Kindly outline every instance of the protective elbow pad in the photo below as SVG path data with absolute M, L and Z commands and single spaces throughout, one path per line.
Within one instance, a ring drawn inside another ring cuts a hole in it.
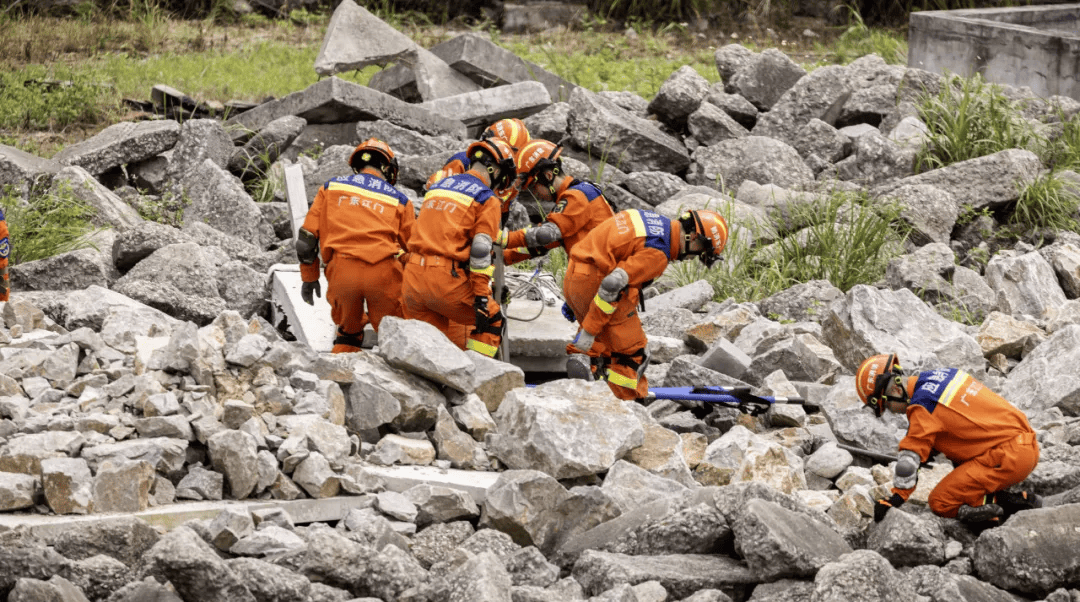
M 621 268 L 615 268 L 612 272 L 607 275 L 602 281 L 597 295 L 605 302 L 612 304 L 617 300 L 621 292 L 628 286 L 629 280 L 628 274 Z
M 917 474 L 921 463 L 921 459 L 919 455 L 913 451 L 909 450 L 903 450 L 899 453 L 895 469 L 894 480 L 893 484 L 895 488 L 903 490 L 914 488 L 917 483 Z
M 312 233 L 303 228 L 300 228 L 295 243 L 295 248 L 298 260 L 302 264 L 310 264 L 315 263 L 318 259 L 318 238 Z
M 470 270 L 475 272 L 478 271 L 484 271 L 491 267 L 492 261 L 492 240 L 489 235 L 482 233 L 476 235 L 472 241 L 470 253 Z
M 562 239 L 562 233 L 559 227 L 555 224 L 551 222 L 546 222 L 537 227 L 526 230 L 525 235 L 525 246 L 529 248 L 544 247 L 551 243 Z

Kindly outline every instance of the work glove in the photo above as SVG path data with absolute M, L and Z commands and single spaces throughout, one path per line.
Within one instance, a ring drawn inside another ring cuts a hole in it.
M 321 287 L 320 282 L 318 280 L 310 282 L 303 282 L 301 289 L 301 296 L 303 301 L 309 305 L 313 305 L 313 292 L 315 297 L 321 297 Z
M 510 304 L 511 298 L 511 292 L 509 287 L 504 285 L 502 291 L 500 301 L 500 305 L 505 308 Z
M 506 228 L 502 228 L 496 235 L 493 241 L 495 245 L 505 248 L 508 241 L 509 230 Z
M 595 335 L 587 333 L 582 327 L 578 331 L 572 343 L 577 349 L 586 354 L 589 352 L 595 341 Z
M 568 303 L 564 302 L 561 309 L 563 317 L 564 317 L 571 322 L 575 322 L 576 318 L 573 312 Z
M 904 499 L 898 494 L 894 493 L 890 498 L 877 500 L 874 506 L 874 518 L 875 522 L 880 522 L 886 515 L 887 511 L 891 508 L 898 508 L 904 503 Z
M 482 326 L 486 326 L 490 319 L 487 307 L 488 307 L 488 296 L 474 296 L 475 327 L 479 330 Z

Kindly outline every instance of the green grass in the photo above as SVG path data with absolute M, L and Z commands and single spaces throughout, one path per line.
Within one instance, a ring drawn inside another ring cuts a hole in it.
M 36 197 L 28 204 L 21 201 L 19 195 L 8 189 L 0 199 L 7 221 L 11 246 L 10 260 L 12 265 L 46 258 L 62 253 L 89 246 L 85 238 L 95 230 L 90 221 L 94 214 L 93 209 L 73 196 L 69 190 L 63 189 Z
M 1019 113 L 1015 104 L 1004 95 L 999 86 L 987 83 L 979 74 L 969 78 L 950 76 L 943 81 L 940 92 L 933 96 L 926 96 L 918 106 L 919 116 L 928 128 L 928 140 L 916 157 L 916 171 L 925 171 L 1008 149 L 1037 149 L 1042 142 L 1035 130 Z
M 97 84 L 87 73 L 64 67 L 49 69 L 42 66 L 33 66 L 14 72 L 0 71 L 0 129 L 49 130 L 60 130 L 75 124 L 101 122 L 106 115 L 101 105 L 104 98 L 114 92 Z
M 1080 199 L 1066 189 L 1065 184 L 1053 170 L 1040 176 L 1023 187 L 1009 219 L 1009 224 L 1017 227 L 1024 231 L 1035 231 L 1044 229 L 1077 231 L 1080 227 L 1076 219 L 1080 205 Z
M 679 286 L 703 279 L 712 284 L 716 300 L 757 301 L 797 284 L 819 279 L 827 280 L 845 292 L 857 284 L 872 284 L 881 279 L 889 261 L 903 253 L 902 243 L 907 232 L 898 224 L 899 206 L 870 203 L 866 194 L 837 192 L 825 198 L 792 208 L 793 219 L 776 217 L 773 224 L 742 224 L 732 229 L 722 263 L 708 270 L 697 261 L 677 262 L 670 271 Z M 766 246 L 748 244 L 754 235 L 767 227 L 776 229 L 791 221 L 807 225 L 797 232 L 787 232 L 776 243 Z M 730 215 L 730 210 L 721 209 L 721 214 Z
M 847 64 L 865 55 L 876 54 L 883 58 L 888 64 L 906 65 L 908 50 L 908 44 L 902 32 L 881 28 L 872 28 L 867 26 L 857 12 L 851 11 L 852 24 L 827 48 L 819 44 L 817 49 L 825 55 L 827 62 L 837 64 Z

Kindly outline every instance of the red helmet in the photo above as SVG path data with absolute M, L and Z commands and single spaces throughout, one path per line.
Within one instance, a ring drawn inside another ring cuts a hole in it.
M 516 174 L 513 151 L 505 141 L 499 138 L 486 139 L 472 142 L 467 149 L 467 156 L 473 166 L 480 164 L 485 165 L 491 179 L 491 189 L 498 194 L 502 194 L 514 184 Z
M 544 171 L 551 169 L 556 176 L 562 169 L 561 157 L 562 147 L 544 139 L 534 139 L 518 150 L 516 156 L 517 172 L 523 188 L 527 188 L 533 185 Z M 551 182 L 541 181 L 541 185 L 550 186 Z
M 903 372 L 896 354 L 878 354 L 865 359 L 856 371 L 856 391 L 861 401 L 867 406 L 872 408 L 878 418 L 882 415 L 887 397 L 885 393 L 890 383 L 894 382 L 901 387 L 902 395 L 906 398 L 906 392 L 903 381 Z
M 370 138 L 357 146 L 349 158 L 349 165 L 356 173 L 369 165 L 379 168 L 391 185 L 396 185 L 399 169 L 397 160 L 393 152 L 386 143 L 375 138 Z
M 680 223 L 688 243 L 691 238 L 691 234 L 696 234 L 704 243 L 704 248 L 698 255 L 699 259 L 709 268 L 719 259 L 719 255 L 726 246 L 728 238 L 728 226 L 726 220 L 718 213 L 708 210 L 685 211 L 680 217 Z
M 484 140 L 492 138 L 500 138 L 507 142 L 512 149 L 516 151 L 521 148 L 526 144 L 530 142 L 531 137 L 523 121 L 516 118 L 507 118 L 495 122 L 483 131 L 480 138 Z

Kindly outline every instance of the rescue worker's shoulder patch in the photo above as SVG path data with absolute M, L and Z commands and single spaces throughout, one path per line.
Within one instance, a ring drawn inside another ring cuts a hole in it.
M 9 257 L 10 249 L 9 237 L 5 237 L 0 240 L 0 259 L 5 259 Z

